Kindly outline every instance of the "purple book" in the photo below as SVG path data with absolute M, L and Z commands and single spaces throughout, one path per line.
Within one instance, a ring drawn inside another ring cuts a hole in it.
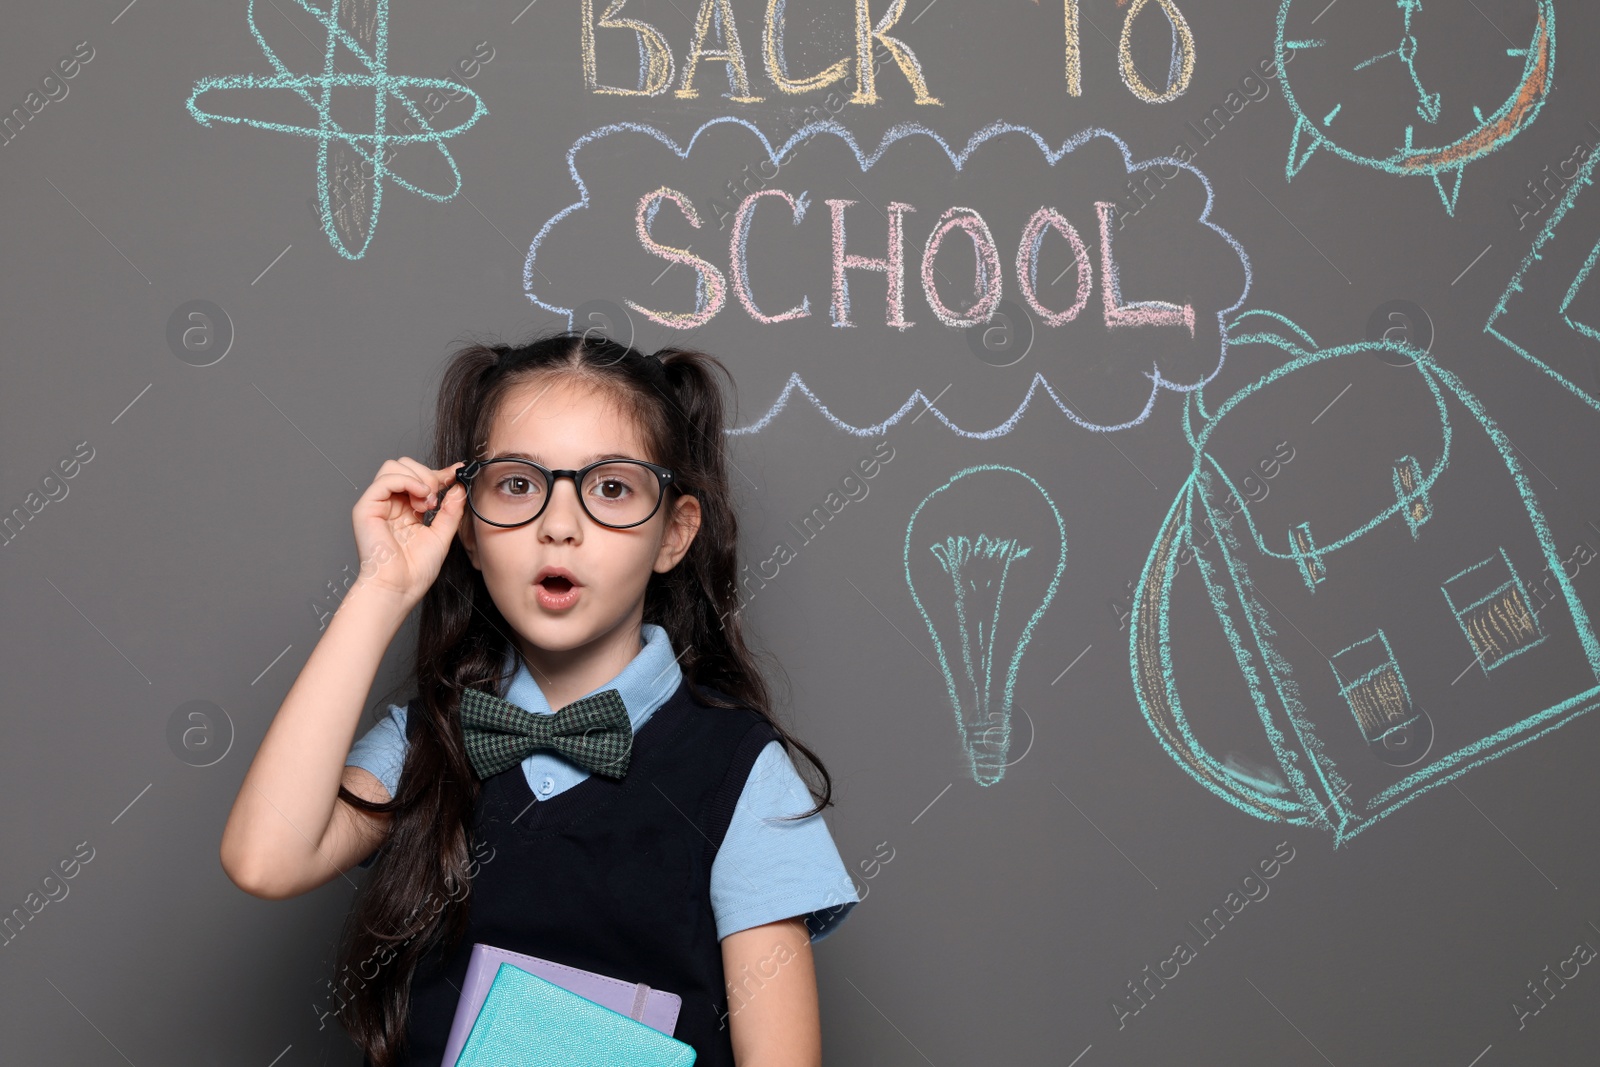
M 481 943 L 474 943 L 463 986 L 446 1047 L 441 1067 L 454 1067 L 471 1031 L 501 963 L 507 963 L 671 1036 L 681 1007 L 681 998 L 675 994 L 652 988 L 642 983 L 633 983 Z

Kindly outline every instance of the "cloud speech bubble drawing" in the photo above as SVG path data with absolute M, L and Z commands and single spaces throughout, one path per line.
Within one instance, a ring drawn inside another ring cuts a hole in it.
M 692 339 L 730 360 L 745 395 L 771 401 L 765 416 L 738 432 L 758 432 L 799 390 L 834 424 L 853 434 L 874 434 L 924 404 L 952 430 L 965 436 L 994 437 L 1009 431 L 1041 388 L 1070 420 L 1094 432 L 1122 429 L 1146 420 L 1161 389 L 1187 392 L 1208 382 L 1222 366 L 1227 348 L 1226 318 L 1246 300 L 1252 274 L 1240 242 L 1212 220 L 1213 190 L 1201 170 L 1173 156 L 1136 161 L 1127 144 L 1105 129 L 1089 128 L 1055 146 L 1027 127 L 999 121 L 977 131 L 959 151 L 926 126 L 904 122 L 887 129 L 876 149 L 865 153 L 850 130 L 828 119 L 805 125 L 777 148 L 749 121 L 726 115 L 706 122 L 682 145 L 648 124 L 617 123 L 584 134 L 566 153 L 579 198 L 546 221 L 531 242 L 522 276 L 527 299 L 572 321 L 574 307 L 596 297 L 616 300 L 672 343 Z M 1024 342 L 1015 361 L 973 359 L 979 340 L 997 331 L 1015 331 Z M 947 388 L 944 411 L 928 403 L 920 383 Z M 771 352 L 805 352 L 805 367 L 780 366 Z M 1137 214 L 1118 215 L 1131 193 L 1143 204 Z

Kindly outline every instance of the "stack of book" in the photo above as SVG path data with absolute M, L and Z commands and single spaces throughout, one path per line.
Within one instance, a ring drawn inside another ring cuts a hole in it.
M 682 1000 L 674 993 L 475 942 L 441 1067 L 613 1067 L 620 1063 L 635 1067 L 690 1067 L 697 1055 L 691 1046 L 672 1037 Z

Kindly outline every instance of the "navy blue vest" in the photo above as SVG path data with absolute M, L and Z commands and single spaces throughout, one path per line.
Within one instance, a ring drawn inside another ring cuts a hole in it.
M 628 772 L 620 781 L 594 775 L 549 798 L 536 799 L 519 764 L 485 780 L 474 814 L 478 869 L 473 881 L 467 932 L 455 946 L 442 946 L 421 961 L 413 978 L 404 1065 L 439 1067 L 473 943 L 481 942 L 679 994 L 683 1004 L 673 1035 L 697 1049 L 696 1067 L 734 1067 L 721 954 L 709 892 L 711 867 L 753 763 L 762 749 L 779 734 L 754 710 L 717 708 L 699 701 L 686 680 L 637 730 Z

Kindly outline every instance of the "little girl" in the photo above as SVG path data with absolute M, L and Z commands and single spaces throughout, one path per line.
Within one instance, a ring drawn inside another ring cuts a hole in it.
M 695 1047 L 697 1067 L 821 1065 L 819 1009 L 810 943 L 835 929 L 858 899 L 820 812 L 831 803 L 831 779 L 817 757 L 772 717 L 767 687 L 742 636 L 737 589 L 737 523 L 724 453 L 724 409 L 713 356 L 674 347 L 649 356 L 593 333 L 562 332 L 519 347 L 471 345 L 456 353 L 443 374 L 430 467 L 409 458 L 386 461 L 352 511 L 361 572 L 284 700 L 242 784 L 221 839 L 221 864 L 234 883 L 260 898 L 283 899 L 313 890 L 358 865 L 372 869 L 351 913 L 338 961 L 338 988 L 327 1007 L 364 1051 L 366 1067 L 439 1066 L 475 941 L 678 994 L 683 1002 L 673 1036 Z M 387 645 L 420 603 L 414 670 L 417 696 L 350 744 Z M 497 722 L 553 715 L 580 725 L 559 738 L 493 732 Z M 801 751 L 824 779 L 820 799 L 798 776 L 789 751 Z

